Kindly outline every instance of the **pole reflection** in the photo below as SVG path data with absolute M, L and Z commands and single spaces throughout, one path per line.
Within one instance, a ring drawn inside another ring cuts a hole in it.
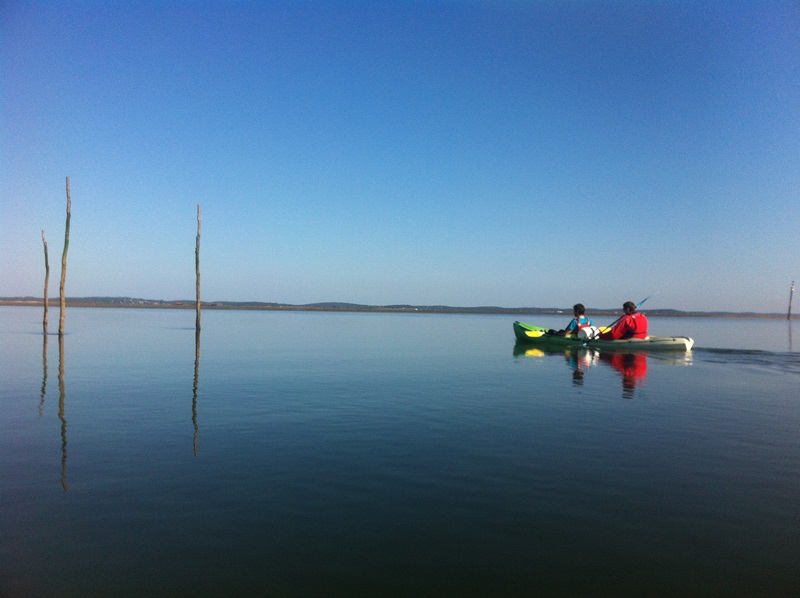
M 48 372 L 47 359 L 48 338 L 46 324 L 45 325 L 43 339 L 42 360 L 43 366 L 42 383 L 40 393 L 40 399 L 38 407 L 38 413 L 40 417 L 43 415 L 43 409 L 45 401 Z
M 200 330 L 198 326 L 195 335 L 195 351 L 194 374 L 193 387 L 192 410 L 192 421 L 194 430 L 193 439 L 193 447 L 194 455 L 197 456 L 198 452 L 198 445 L 199 429 L 197 415 L 197 403 L 199 380 L 200 345 Z
M 61 481 L 64 492 L 68 491 L 69 487 L 67 479 L 67 421 L 65 415 L 65 395 L 64 368 L 64 336 L 59 334 L 59 362 L 58 375 L 59 397 L 59 407 L 58 416 L 61 423 L 62 457 L 62 470 Z

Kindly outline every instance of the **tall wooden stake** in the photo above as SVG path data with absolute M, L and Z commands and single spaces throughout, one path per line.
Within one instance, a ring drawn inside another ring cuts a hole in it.
M 793 299 L 794 287 L 795 283 L 793 280 L 790 288 L 789 307 L 788 305 L 787 319 L 791 319 L 792 299 Z
M 49 278 L 50 272 L 47 243 L 45 239 L 45 234 L 42 229 L 42 238 L 44 250 L 45 268 L 44 295 L 43 333 L 47 335 L 48 317 L 48 305 L 49 307 L 48 294 Z
M 200 263 L 200 246 L 201 224 L 201 208 L 199 203 L 197 209 L 197 229 L 195 258 L 196 268 L 196 329 L 198 332 L 201 328 L 201 286 Z
M 197 230 L 195 255 L 196 275 L 196 321 L 195 344 L 195 356 L 192 409 L 192 420 L 194 428 L 193 444 L 194 454 L 197 457 L 198 449 L 198 437 L 199 431 L 197 421 L 197 395 L 199 379 L 200 343 L 201 319 L 201 285 L 200 262 L 201 209 L 200 203 L 197 207 Z
M 64 334 L 65 308 L 65 285 L 66 271 L 67 255 L 69 243 L 69 236 L 71 212 L 70 181 L 66 176 L 66 190 L 67 200 L 66 215 L 65 238 L 64 247 L 62 255 L 62 261 L 60 285 L 59 294 L 60 292 L 60 310 L 59 333 L 60 338 Z

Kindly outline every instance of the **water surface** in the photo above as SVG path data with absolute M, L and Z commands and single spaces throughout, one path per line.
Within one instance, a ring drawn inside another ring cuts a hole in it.
M 789 321 L 651 318 L 652 333 L 695 336 L 698 348 L 689 354 L 621 356 L 585 351 L 566 353 L 515 347 L 509 316 L 208 311 L 197 343 L 193 311 L 76 308 L 68 312 L 66 337 L 42 336 L 39 309 L 0 307 L 0 595 L 180 595 L 254 592 L 290 595 L 377 593 L 480 594 L 796 594 L 800 543 L 799 353 L 793 351 Z M 564 317 L 531 321 L 556 328 Z

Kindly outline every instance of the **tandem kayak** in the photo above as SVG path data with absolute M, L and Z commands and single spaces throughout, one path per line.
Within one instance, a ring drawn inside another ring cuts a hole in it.
M 690 337 L 667 336 L 649 336 L 643 339 L 633 338 L 629 339 L 609 340 L 596 339 L 592 340 L 581 339 L 574 335 L 567 336 L 547 335 L 547 329 L 515 321 L 513 327 L 518 343 L 545 345 L 551 347 L 559 346 L 566 347 L 577 347 L 588 346 L 603 349 L 610 349 L 628 351 L 690 351 L 695 341 Z

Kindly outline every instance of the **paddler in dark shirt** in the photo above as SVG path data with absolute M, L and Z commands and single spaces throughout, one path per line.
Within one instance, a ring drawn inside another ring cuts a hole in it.
M 585 308 L 583 304 L 579 303 L 573 306 L 573 313 L 574 317 L 567 326 L 566 329 L 557 331 L 548 331 L 548 334 L 552 334 L 562 336 L 567 336 L 571 334 L 576 334 L 581 329 L 592 325 L 591 319 L 585 316 Z

